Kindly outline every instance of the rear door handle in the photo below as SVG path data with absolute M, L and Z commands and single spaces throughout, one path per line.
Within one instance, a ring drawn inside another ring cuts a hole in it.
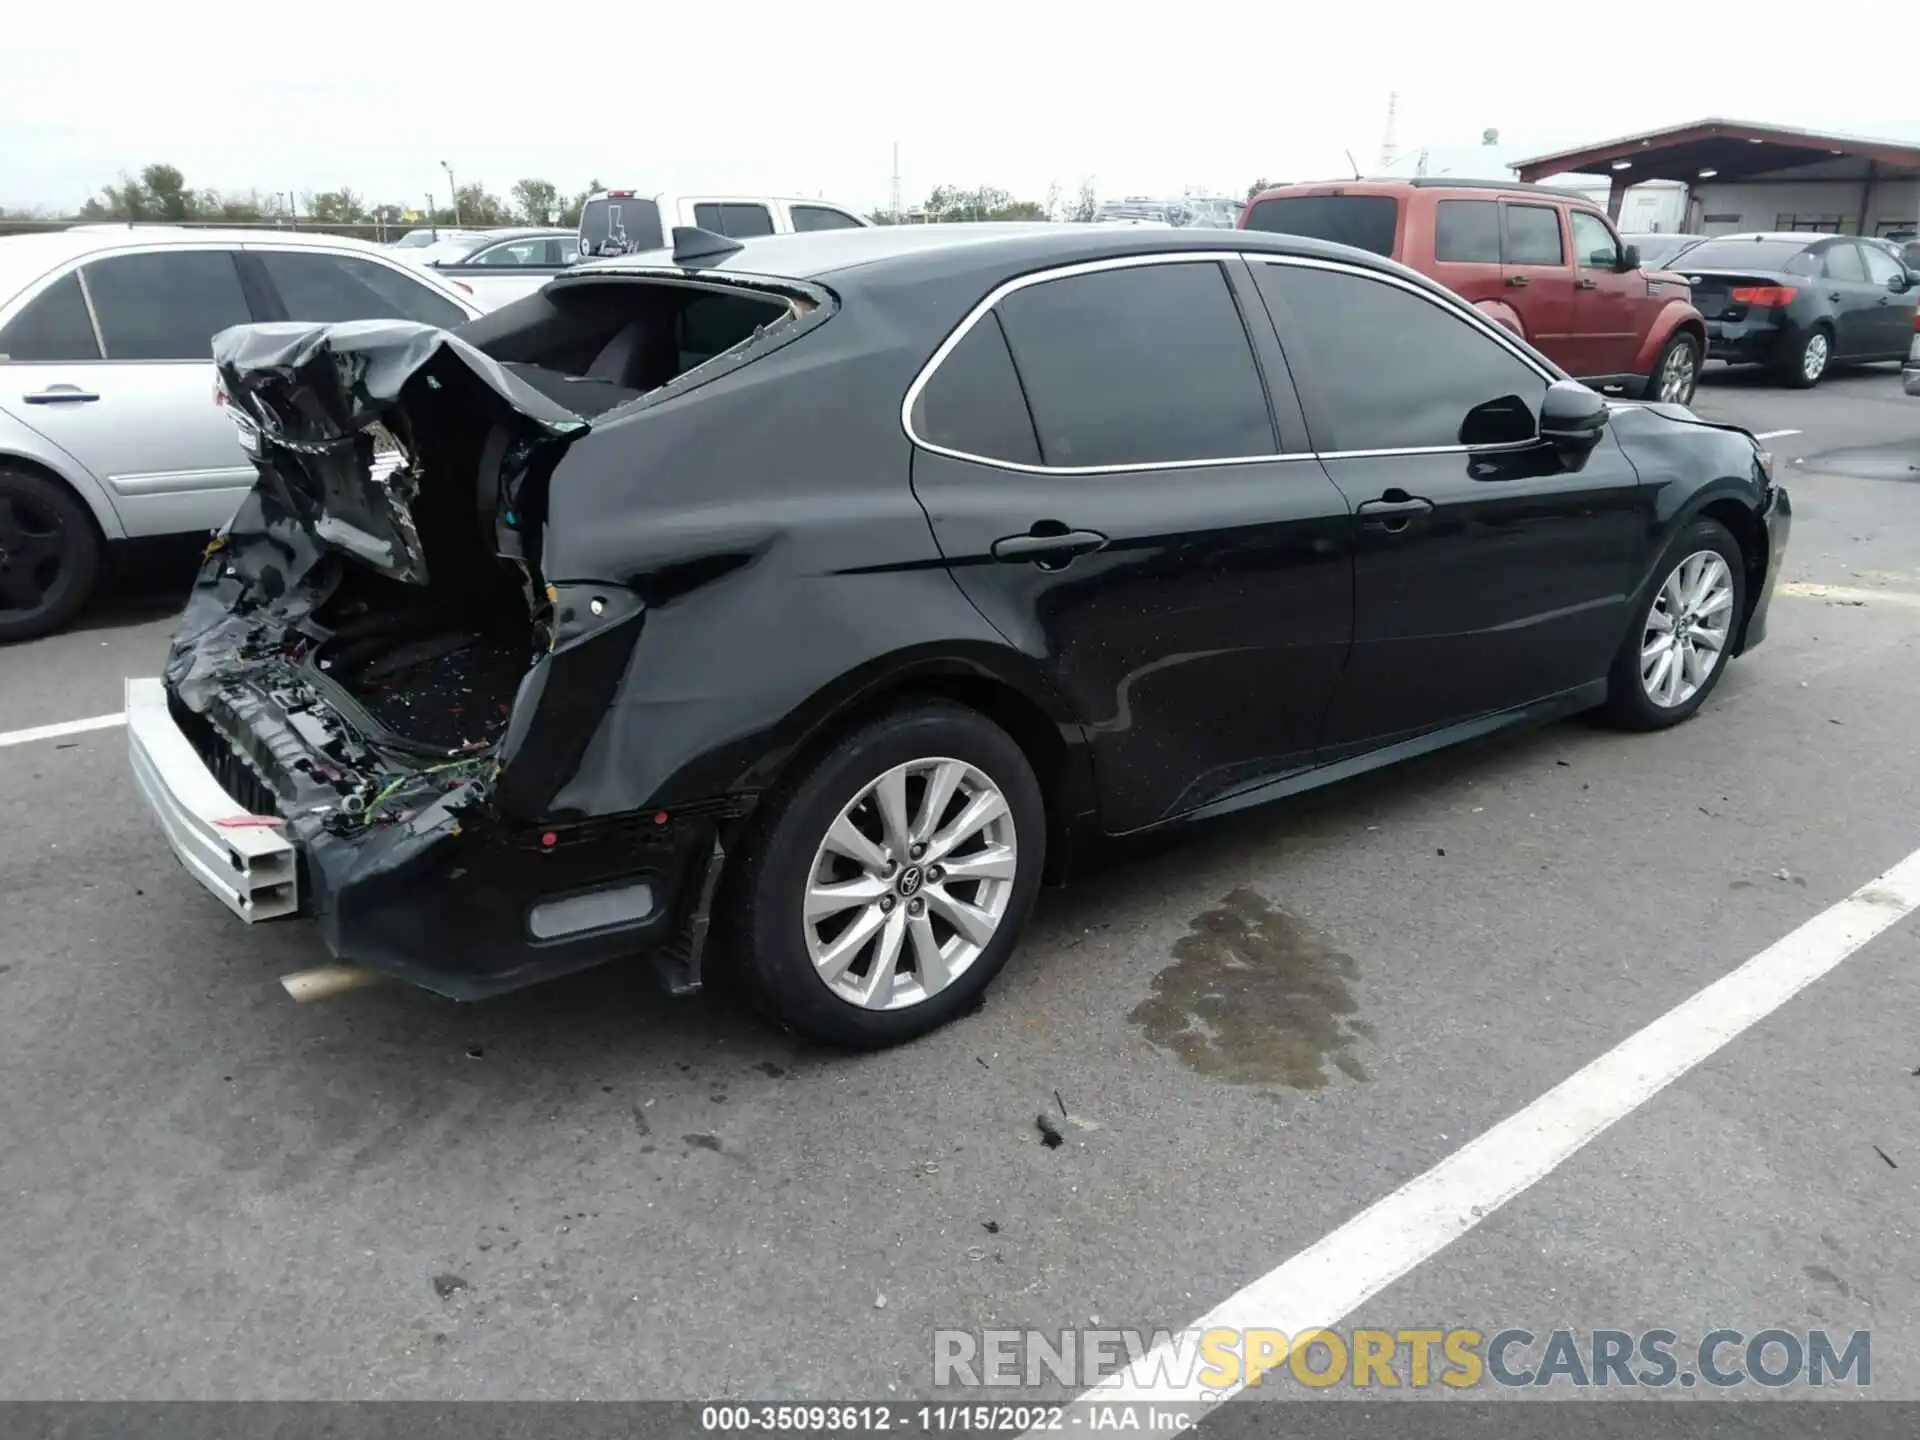
M 1591 278 L 1586 278 L 1582 277 L 1577 283 L 1577 288 L 1583 290 L 1592 290 L 1597 288 L 1597 281 Z
M 1829 292 L 1827 297 L 1831 302 L 1838 303 L 1843 300 L 1843 294 L 1840 292 Z
M 28 394 L 23 397 L 25 403 L 36 405 L 95 402 L 101 397 L 96 393 L 83 391 L 71 384 L 56 384 L 43 391 Z
M 1431 502 L 1396 489 L 1385 493 L 1381 498 L 1361 504 L 1357 509 L 1362 526 L 1395 534 L 1405 531 L 1415 519 L 1426 516 L 1434 508 Z
M 1079 556 L 1096 552 L 1108 544 L 1107 537 L 1095 531 L 1055 529 L 1059 522 L 1041 522 L 1026 534 L 1004 537 L 994 542 L 990 549 L 994 559 L 1003 563 L 1033 563 L 1048 569 L 1061 568 Z
M 1506 286 L 1513 288 L 1522 288 L 1528 285 L 1530 278 L 1525 275 L 1511 275 L 1506 277 Z

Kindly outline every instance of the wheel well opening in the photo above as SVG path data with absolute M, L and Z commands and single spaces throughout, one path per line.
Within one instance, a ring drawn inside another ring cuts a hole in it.
M 1056 725 L 1039 706 L 1011 686 L 981 675 L 918 675 L 870 695 L 832 717 L 780 767 L 782 776 L 798 772 L 810 758 L 838 743 L 847 734 L 892 709 L 920 700 L 944 699 L 977 711 L 1003 729 L 1022 750 L 1039 783 L 1047 814 L 1047 877 L 1056 878 L 1065 859 L 1073 799 L 1068 781 L 1069 750 Z
M 1702 508 L 1701 516 L 1719 521 L 1732 534 L 1741 551 L 1746 574 L 1745 597 L 1735 654 L 1744 645 L 1746 626 L 1757 600 L 1768 563 L 1766 532 L 1760 519 L 1747 505 L 1729 497 L 1722 497 Z
M 34 476 L 52 483 L 68 494 L 85 517 L 96 539 L 104 549 L 108 542 L 92 506 L 83 495 L 58 472 L 38 461 L 14 454 L 0 454 L 0 471 L 11 470 Z

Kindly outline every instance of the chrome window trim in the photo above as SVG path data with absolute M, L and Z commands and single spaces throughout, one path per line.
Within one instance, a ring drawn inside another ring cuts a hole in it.
M 1534 440 L 1484 445 L 1281 451 L 1267 454 L 1188 460 L 1088 466 L 1055 466 L 1012 461 L 966 452 L 929 442 L 915 431 L 912 415 L 918 399 L 937 370 L 980 321 L 1006 296 L 1029 286 L 1086 274 L 1164 264 L 1242 262 L 1334 271 L 1399 288 L 1480 331 L 1550 385 L 1565 377 L 1553 373 L 1520 347 L 1508 332 L 1470 307 L 1430 293 L 1425 288 L 1394 275 L 1345 262 L 1312 257 L 1219 249 L 1154 253 L 1075 263 L 1018 276 L 996 287 L 966 315 L 917 373 L 903 399 L 899 420 L 906 438 L 918 449 L 974 464 L 1020 473 L 1060 476 L 1154 472 L 1313 460 L 1377 458 L 1394 456 L 1513 452 L 1536 445 Z
M 917 435 L 912 422 L 913 407 L 939 366 L 993 308 L 1008 295 L 1037 284 L 1089 274 L 1167 264 L 1210 263 L 1219 266 L 1242 255 L 1238 250 L 1219 250 L 1163 252 L 1076 263 L 1037 271 L 1001 283 L 972 309 L 923 366 L 909 386 L 901 406 L 901 426 L 910 443 L 931 453 L 1017 472 L 1050 475 L 1118 474 L 1270 463 L 1314 458 L 1311 451 L 1281 452 L 1204 459 L 1083 466 L 1035 465 L 986 457 L 934 444 Z M 1256 375 L 1260 375 L 1257 352 L 1249 335 L 1249 353 Z M 1229 288 L 1228 293 L 1238 311 L 1239 301 Z
M 74 273 L 81 291 L 98 352 L 98 361 L 92 363 L 104 363 L 108 361 L 108 353 L 87 275 L 87 265 L 82 263 L 75 267 Z

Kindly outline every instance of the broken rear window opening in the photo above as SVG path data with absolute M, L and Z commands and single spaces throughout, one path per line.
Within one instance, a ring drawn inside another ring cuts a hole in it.
M 532 666 L 580 632 L 632 617 L 637 601 L 565 594 L 541 569 L 549 483 L 564 452 L 592 426 L 673 395 L 755 357 L 754 341 L 791 327 L 815 302 L 796 294 L 663 278 L 607 277 L 569 282 L 451 333 L 403 322 L 235 327 L 216 337 L 215 356 L 226 396 L 261 432 L 260 480 L 213 555 L 190 604 L 170 674 L 185 705 L 243 728 L 247 694 L 312 696 L 311 712 L 345 724 L 372 759 L 336 768 L 335 800 L 362 825 L 401 817 L 418 799 L 413 781 L 432 773 L 431 795 L 474 781 L 478 769 L 422 768 L 486 754 L 501 742 Z M 301 787 L 272 772 L 265 778 L 286 799 Z

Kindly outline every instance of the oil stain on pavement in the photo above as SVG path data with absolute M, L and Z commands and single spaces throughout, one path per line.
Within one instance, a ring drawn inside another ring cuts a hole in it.
M 1154 977 L 1151 994 L 1129 1016 L 1151 1042 L 1169 1050 L 1199 1074 L 1240 1085 L 1280 1084 L 1296 1089 L 1318 1089 L 1330 1081 L 1329 1065 L 1355 1081 L 1370 1078 L 1352 1045 L 1372 1032 L 1357 1016 L 1357 963 L 1311 926 L 1271 904 L 1251 888 L 1241 887 L 1189 922 L 1190 932 L 1173 945 L 1174 964 Z

